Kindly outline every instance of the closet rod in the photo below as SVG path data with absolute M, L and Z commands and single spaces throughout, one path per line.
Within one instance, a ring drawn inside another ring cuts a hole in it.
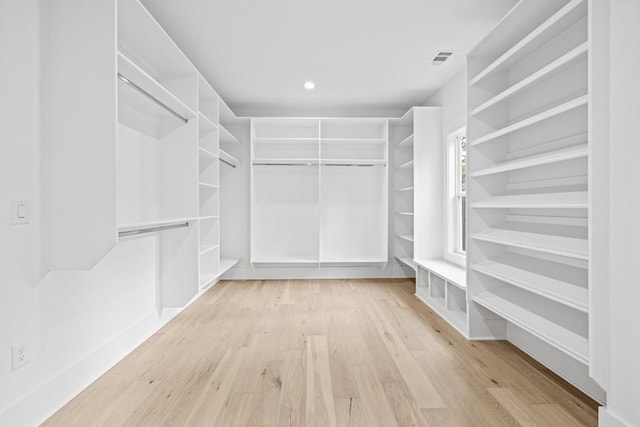
M 236 168 L 236 165 L 228 161 L 221 158 L 219 160 L 224 163 L 232 167 L 232 168 Z
M 254 162 L 253 165 L 256 166 L 318 166 L 318 163 L 270 163 L 258 162 Z
M 324 163 L 321 165 L 326 166 L 335 166 L 356 167 L 370 167 L 381 166 L 386 167 L 386 164 L 362 164 L 364 163 L 358 164 L 351 164 L 331 163 Z
M 118 72 L 118 78 L 122 81 L 130 86 L 167 111 L 176 117 L 187 123 L 188 119 L 179 114 L 162 102 L 142 88 L 129 80 L 124 76 Z
M 187 222 L 176 224 L 159 226 L 143 228 L 123 231 L 118 232 L 118 237 L 125 237 L 137 235 L 166 230 L 178 228 L 186 227 L 190 226 L 188 220 Z

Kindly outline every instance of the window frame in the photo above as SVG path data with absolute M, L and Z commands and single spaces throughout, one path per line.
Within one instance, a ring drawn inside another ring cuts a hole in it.
M 444 254 L 444 258 L 449 261 L 465 267 L 466 263 L 466 242 L 463 243 L 463 235 L 466 228 L 466 208 L 464 218 L 465 227 L 463 227 L 462 205 L 463 201 L 468 203 L 466 192 L 468 185 L 468 175 L 465 184 L 465 191 L 461 190 L 460 155 L 460 137 L 466 137 L 466 126 L 462 126 L 446 134 L 446 193 L 447 199 L 445 205 L 446 237 L 446 249 Z

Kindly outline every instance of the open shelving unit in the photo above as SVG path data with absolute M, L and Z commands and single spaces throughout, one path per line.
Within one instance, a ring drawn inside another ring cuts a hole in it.
M 387 141 L 388 126 L 386 119 L 290 118 L 256 118 L 252 120 L 251 139 L 251 263 L 256 264 L 287 264 L 320 267 L 324 265 L 366 265 L 387 263 L 387 206 L 388 202 Z
M 46 61 L 46 101 L 42 107 L 46 111 L 47 147 L 57 154 L 46 159 L 47 190 L 52 196 L 45 206 L 47 214 L 47 268 L 51 270 L 90 270 L 122 239 L 153 239 L 156 246 L 159 309 L 182 307 L 198 294 L 206 274 L 218 276 L 234 262 L 220 262 L 220 253 L 224 248 L 220 241 L 220 166 L 219 139 L 227 139 L 235 117 L 190 61 L 142 4 L 137 0 L 117 0 L 97 3 L 90 8 L 82 7 L 80 0 L 73 0 L 56 5 L 60 12 L 43 16 L 57 36 L 49 41 L 52 54 Z
M 441 259 L 416 259 L 417 268 L 416 285 L 416 296 L 431 308 L 464 336 L 468 338 L 468 328 L 466 285 L 466 269 Z
M 469 337 L 473 339 L 509 339 L 582 390 L 602 402 L 604 393 L 588 375 L 589 355 L 589 244 L 588 213 L 590 205 L 588 182 L 589 140 L 588 133 L 589 77 L 588 2 L 584 0 L 543 0 L 534 2 L 519 2 L 494 29 L 468 56 L 468 161 L 469 190 L 468 221 L 469 239 L 467 252 L 469 305 L 468 310 Z

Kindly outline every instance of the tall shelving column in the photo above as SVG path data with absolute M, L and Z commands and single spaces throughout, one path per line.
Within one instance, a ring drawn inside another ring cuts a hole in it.
M 589 378 L 588 223 L 588 13 L 586 0 L 520 2 L 468 56 L 469 159 L 468 269 L 470 336 L 477 339 L 509 339 L 585 392 L 602 402 L 605 393 Z
M 217 95 L 202 77 L 199 80 L 199 151 L 198 155 L 199 175 L 198 191 L 199 195 L 199 285 L 202 290 L 218 277 L 220 267 L 220 197 L 219 174 L 219 137 L 220 133 L 219 122 L 219 100 Z
M 395 232 L 394 239 L 394 255 L 397 261 L 415 270 L 414 253 L 414 171 L 413 167 L 414 161 L 414 111 L 412 107 L 401 119 L 392 121 L 393 129 L 393 139 L 392 144 L 394 151 L 395 164 L 393 165 L 395 177 L 394 182 L 394 228 Z

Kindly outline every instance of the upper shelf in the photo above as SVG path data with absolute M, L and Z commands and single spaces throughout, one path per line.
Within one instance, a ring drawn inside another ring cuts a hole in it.
M 471 141 L 470 145 L 475 146 L 514 132 L 524 128 L 567 112 L 585 105 L 588 103 L 588 95 L 582 95 L 561 104 L 553 106 L 541 112 L 526 118 L 510 124 L 488 134 Z
M 188 107 L 172 93 L 121 53 L 118 53 L 118 75 L 123 76 L 118 79 L 119 120 L 126 125 L 158 137 L 162 137 L 196 116 L 195 112 Z
M 167 75 L 172 79 L 177 79 L 188 76 L 196 77 L 198 72 L 181 50 L 147 10 L 138 0 L 119 0 L 117 5 L 118 17 L 117 21 L 118 31 L 118 48 L 140 64 L 144 64 L 144 68 L 158 80 Z
M 414 134 L 412 134 L 402 140 L 397 144 L 400 146 L 407 146 L 413 144 L 414 140 Z
M 471 79 L 470 84 L 475 85 L 483 79 L 493 73 L 503 70 L 523 58 L 529 55 L 539 47 L 551 40 L 566 29 L 586 16 L 587 8 L 587 1 L 583 0 L 572 0 L 501 55 Z M 517 22 L 509 22 L 509 14 L 502 23 L 505 28 L 509 27 L 509 31 L 518 31 L 517 26 Z M 522 14 L 526 13 L 525 7 L 537 7 L 536 2 L 521 2 L 520 10 Z M 509 40 L 513 39 L 513 35 L 509 34 L 502 34 L 502 38 Z M 500 36 L 499 26 L 492 34 L 496 38 Z M 518 14 L 519 10 L 515 10 L 510 15 L 514 16 Z M 524 18 L 525 17 L 516 17 L 513 21 Z
M 219 129 L 220 131 L 219 140 L 221 144 L 236 143 L 238 143 L 238 139 L 232 134 L 221 124 L 220 123 Z
M 477 115 L 485 111 L 491 107 L 499 104 L 513 96 L 541 81 L 553 73 L 558 71 L 586 57 L 588 50 L 588 42 L 585 42 L 557 59 L 506 89 L 475 108 L 471 111 L 471 115 Z

